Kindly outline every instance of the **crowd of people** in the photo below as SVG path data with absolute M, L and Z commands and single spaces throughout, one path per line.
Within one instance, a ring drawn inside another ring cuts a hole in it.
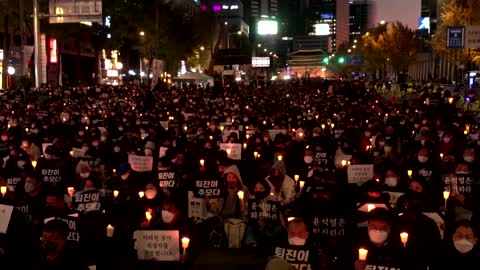
M 26 94 L 12 93 L 2 96 L 0 116 L 0 154 L 2 162 L 0 168 L 0 269 L 225 269 L 229 268 L 321 270 L 480 269 L 480 245 L 477 240 L 480 221 L 479 171 L 480 157 L 480 131 L 476 114 L 456 107 L 458 94 L 427 87 L 420 98 L 399 103 L 378 95 L 372 85 L 344 82 L 325 82 L 319 86 L 297 84 L 203 89 L 189 86 L 152 91 L 134 87 L 84 87 L 64 89 L 43 89 Z M 473 91 L 467 98 L 475 99 Z

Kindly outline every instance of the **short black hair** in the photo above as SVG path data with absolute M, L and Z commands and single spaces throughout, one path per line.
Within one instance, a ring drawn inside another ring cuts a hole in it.
M 368 213 L 368 221 L 383 221 L 390 225 L 394 224 L 393 223 L 393 217 L 391 213 L 391 212 L 386 209 L 382 208 L 376 208 L 374 209 Z
M 461 227 L 471 228 L 473 232 L 475 237 L 478 238 L 478 231 L 474 226 L 471 221 L 466 219 L 463 219 L 458 221 L 455 223 L 454 230 L 451 232 L 454 234 L 460 226 Z
M 45 232 L 55 233 L 59 233 L 62 237 L 67 238 L 69 233 L 69 229 L 67 224 L 63 221 L 59 219 L 54 219 L 49 221 L 44 225 L 43 230 Z

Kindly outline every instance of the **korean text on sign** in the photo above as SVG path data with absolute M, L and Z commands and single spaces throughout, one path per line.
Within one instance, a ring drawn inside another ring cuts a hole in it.
M 143 260 L 170 261 L 179 261 L 180 257 L 179 240 L 179 232 L 177 231 L 144 230 L 140 231 L 135 231 L 134 235 L 135 243 L 135 248 L 137 252 L 138 259 Z

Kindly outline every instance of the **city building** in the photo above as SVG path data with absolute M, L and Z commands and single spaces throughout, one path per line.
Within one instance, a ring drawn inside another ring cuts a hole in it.
M 367 32 L 369 27 L 369 22 L 371 10 L 371 5 L 369 0 L 350 0 L 350 39 L 352 40 L 362 34 Z

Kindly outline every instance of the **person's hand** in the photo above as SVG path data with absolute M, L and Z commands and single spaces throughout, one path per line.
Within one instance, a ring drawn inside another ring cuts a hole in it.
M 357 260 L 354 264 L 354 269 L 357 270 L 365 270 L 366 266 L 366 262 L 365 261 Z

